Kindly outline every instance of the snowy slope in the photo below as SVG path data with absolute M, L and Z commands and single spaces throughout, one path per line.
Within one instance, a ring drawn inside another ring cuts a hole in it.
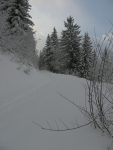
M 59 92 L 72 100 L 75 100 L 77 104 L 84 105 L 84 88 L 85 80 L 81 79 L 75 77 L 63 75 L 58 75 L 46 72 L 42 72 L 33 70 L 30 75 L 26 75 L 22 70 L 18 70 L 19 65 L 13 62 L 11 62 L 7 56 L 0 55 L 0 150 L 76 150 L 106 150 L 108 145 L 110 144 L 110 139 L 102 135 L 91 127 L 85 127 L 72 132 L 73 131 L 67 132 L 50 132 L 41 130 L 37 125 L 32 122 L 37 122 L 43 125 L 48 127 L 47 121 L 49 121 L 52 127 L 56 129 L 56 121 L 59 127 L 64 127 L 62 121 L 66 123 L 69 126 L 73 126 L 74 124 L 87 122 L 87 118 L 86 118 L 72 105 L 66 101 L 58 94 Z

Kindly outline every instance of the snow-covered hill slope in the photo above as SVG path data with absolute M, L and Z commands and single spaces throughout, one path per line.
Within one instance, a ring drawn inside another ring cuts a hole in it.
M 73 101 L 74 100 L 77 104 L 84 105 L 84 97 L 85 93 L 84 90 L 85 80 L 81 79 L 71 76 L 62 75 L 58 75 L 46 72 L 43 72 L 32 70 L 30 74 L 26 75 L 22 70 L 23 69 L 18 70 L 19 65 L 13 62 L 11 62 L 7 56 L 0 55 L 0 150 L 107 150 L 107 147 L 110 143 L 110 139 L 100 134 L 100 133 L 89 126 L 79 129 L 75 131 L 61 132 L 50 132 L 42 130 L 35 124 L 32 122 L 37 122 L 41 124 L 46 127 L 49 127 L 47 121 L 51 124 L 51 128 L 65 128 L 62 122 L 65 122 L 68 127 L 76 126 L 79 122 L 81 124 L 87 122 L 87 118 L 83 117 L 79 110 L 62 98 L 58 93 L 60 93 L 68 98 Z

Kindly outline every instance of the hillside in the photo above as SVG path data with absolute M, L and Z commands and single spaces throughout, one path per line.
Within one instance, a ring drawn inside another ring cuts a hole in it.
M 76 150 L 107 150 L 107 146 L 110 145 L 110 138 L 106 137 L 100 133 L 92 127 L 88 126 L 74 131 L 62 132 L 49 132 L 41 129 L 35 124 L 33 122 L 39 123 L 48 128 L 48 121 L 52 128 L 65 128 L 62 122 L 65 122 L 67 126 L 71 127 L 79 124 L 83 124 L 87 122 L 87 118 L 81 114 L 79 110 L 62 98 L 58 93 L 60 93 L 66 97 L 80 105 L 84 106 L 85 96 L 85 92 L 84 88 L 85 84 L 85 80 L 72 76 L 56 74 L 48 73 L 50 72 L 32 70 L 29 75 L 24 73 L 24 68 L 18 64 L 14 63 L 8 56 L 4 56 L 0 54 L 0 150 Z

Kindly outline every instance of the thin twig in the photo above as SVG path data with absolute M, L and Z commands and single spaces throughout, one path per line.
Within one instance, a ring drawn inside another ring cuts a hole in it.
M 93 121 L 91 121 L 85 124 L 77 126 L 77 127 L 68 128 L 62 129 L 56 129 L 48 128 L 44 127 L 38 123 L 34 121 L 31 122 L 36 125 L 37 126 L 38 126 L 43 130 L 51 131 L 58 132 L 64 132 L 69 131 L 76 130 L 80 128 L 85 127 L 91 124 Z

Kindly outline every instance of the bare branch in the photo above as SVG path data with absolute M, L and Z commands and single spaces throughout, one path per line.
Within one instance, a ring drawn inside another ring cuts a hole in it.
M 71 131 L 79 129 L 83 127 L 85 127 L 91 124 L 93 121 L 91 121 L 85 124 L 81 125 L 80 125 L 76 127 L 69 128 L 61 129 L 60 128 L 58 129 L 47 128 L 43 126 L 36 122 L 32 121 L 32 123 L 39 127 L 43 130 L 51 131 L 58 132 L 62 132 Z

